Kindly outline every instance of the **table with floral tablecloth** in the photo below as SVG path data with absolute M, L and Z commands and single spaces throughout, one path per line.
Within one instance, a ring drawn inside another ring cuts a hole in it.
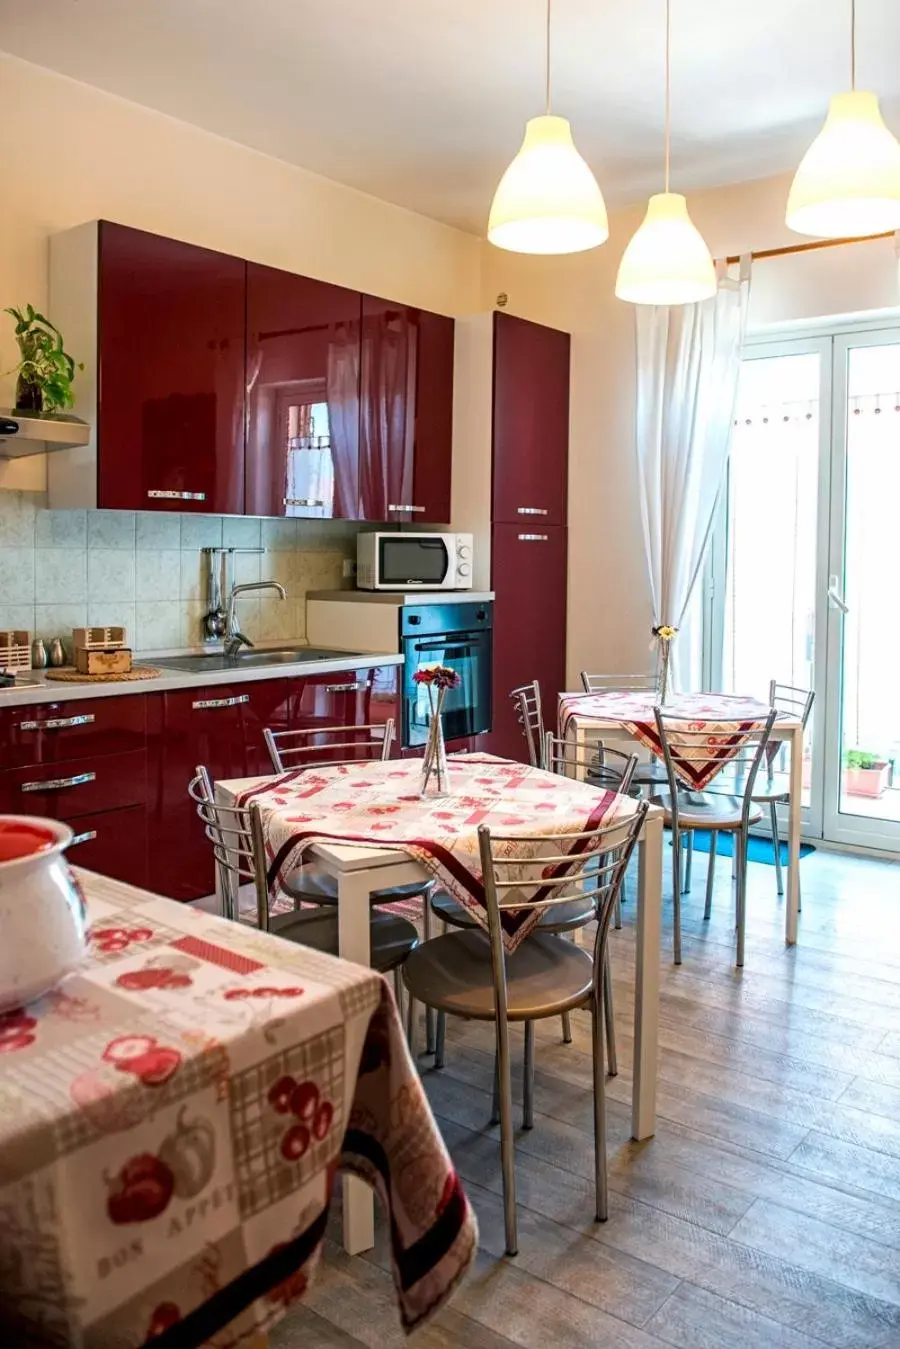
M 218 1349 L 251 1344 L 306 1288 L 321 1250 L 335 1173 L 345 1168 L 375 1186 L 389 1211 L 395 1284 L 402 1323 L 409 1330 L 441 1305 L 469 1266 L 477 1243 L 474 1218 L 425 1100 L 388 986 L 377 973 L 82 871 L 91 928 L 88 958 L 56 991 L 26 1008 L 0 1015 L 0 1343 L 129 1348 L 151 1342 L 163 1349 L 214 1341 Z

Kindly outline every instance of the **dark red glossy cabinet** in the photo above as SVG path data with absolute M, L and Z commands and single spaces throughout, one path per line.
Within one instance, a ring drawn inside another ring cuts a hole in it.
M 245 471 L 245 513 L 250 515 L 356 519 L 358 510 L 359 468 L 360 293 L 251 262 L 247 267 L 247 441 Z
M 492 517 L 495 522 L 540 526 L 566 526 L 567 511 L 570 335 L 499 311 L 494 316 L 493 427 L 493 496 Z
M 380 728 L 393 718 L 395 725 L 394 752 L 397 747 L 399 698 L 399 666 L 385 666 L 306 677 L 291 682 L 288 717 L 290 728 L 297 730 L 313 730 L 334 727 L 370 726 Z M 354 757 L 352 752 L 345 757 Z
M 369 296 L 363 296 L 360 399 L 360 467 L 359 518 L 376 521 L 445 523 L 450 520 L 454 323 L 451 318 Z
M 493 645 L 493 727 L 489 742 L 490 752 L 521 761 L 527 757 L 524 740 L 508 695 L 511 689 L 538 679 L 544 701 L 547 730 L 555 727 L 557 694 L 565 688 L 567 530 L 557 526 L 535 528 L 499 523 L 493 528 L 492 585 L 495 591 Z
M 98 265 L 98 462 L 97 505 L 105 508 L 239 513 L 243 511 L 245 328 L 246 263 L 241 259 L 112 223 L 100 221 Z

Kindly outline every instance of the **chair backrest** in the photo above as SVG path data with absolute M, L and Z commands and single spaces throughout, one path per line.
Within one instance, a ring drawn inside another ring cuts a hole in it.
M 769 686 L 769 704 L 777 710 L 793 718 L 799 718 L 805 730 L 815 698 L 815 692 L 798 686 L 780 683 L 773 679 Z
M 708 729 L 693 729 L 694 724 L 666 714 L 662 708 L 656 706 L 654 714 L 670 789 L 670 805 L 674 826 L 678 827 L 679 795 L 685 788 L 715 795 L 739 796 L 742 800 L 742 814 L 745 827 L 751 810 L 753 789 L 777 713 L 773 707 L 765 719 L 750 723 L 740 735 L 722 732 L 717 736 Z M 707 782 L 699 786 L 693 774 L 711 768 L 712 772 Z
M 629 793 L 638 761 L 638 754 L 629 754 L 604 745 L 602 741 L 582 748 L 572 742 L 547 732 L 544 741 L 543 766 L 547 771 L 569 777 L 582 778 L 592 786 L 625 795 Z
M 479 826 L 479 842 L 491 951 L 497 1021 L 505 1024 L 507 1011 L 506 956 L 502 932 L 503 911 L 546 910 L 571 902 L 573 898 L 593 901 L 597 922 L 594 945 L 594 992 L 597 997 L 612 912 L 650 803 L 642 801 L 631 811 L 593 830 L 567 834 L 525 836 L 491 831 L 486 825 Z
M 207 838 L 211 841 L 225 917 L 234 920 L 239 919 L 239 891 L 242 883 L 253 883 L 257 904 L 257 919 L 259 927 L 267 931 L 269 927 L 269 893 L 265 848 L 259 808 L 254 802 L 248 807 L 226 806 L 216 802 L 213 785 L 207 769 L 198 765 L 188 787 L 189 796 L 194 801 Z
M 658 686 L 658 678 L 655 673 L 643 674 L 606 674 L 581 671 L 581 678 L 584 691 L 588 693 L 610 691 L 656 691 Z
M 280 731 L 264 728 L 264 738 L 274 770 L 278 773 L 309 767 L 333 766 L 368 760 L 388 760 L 395 736 L 395 723 L 392 717 L 383 723 L 325 727 Z
M 532 766 L 541 767 L 545 732 L 539 683 L 536 679 L 531 683 L 511 690 L 509 696 L 513 702 L 517 717 L 522 729 Z

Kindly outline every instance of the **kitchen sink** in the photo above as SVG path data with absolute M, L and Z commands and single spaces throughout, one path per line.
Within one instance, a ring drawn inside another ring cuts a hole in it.
M 153 665 L 165 669 L 191 673 L 198 672 L 228 672 L 251 668 L 341 659 L 355 659 L 360 653 L 304 647 L 269 649 L 245 649 L 232 657 L 220 652 L 152 659 Z

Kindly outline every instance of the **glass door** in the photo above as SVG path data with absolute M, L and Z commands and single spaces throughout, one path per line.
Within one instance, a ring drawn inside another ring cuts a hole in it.
M 900 623 L 897 612 L 896 554 L 900 492 L 900 330 L 882 330 L 834 337 L 833 437 L 829 562 L 826 590 L 828 602 L 824 824 L 826 839 L 889 850 L 900 850 Z

